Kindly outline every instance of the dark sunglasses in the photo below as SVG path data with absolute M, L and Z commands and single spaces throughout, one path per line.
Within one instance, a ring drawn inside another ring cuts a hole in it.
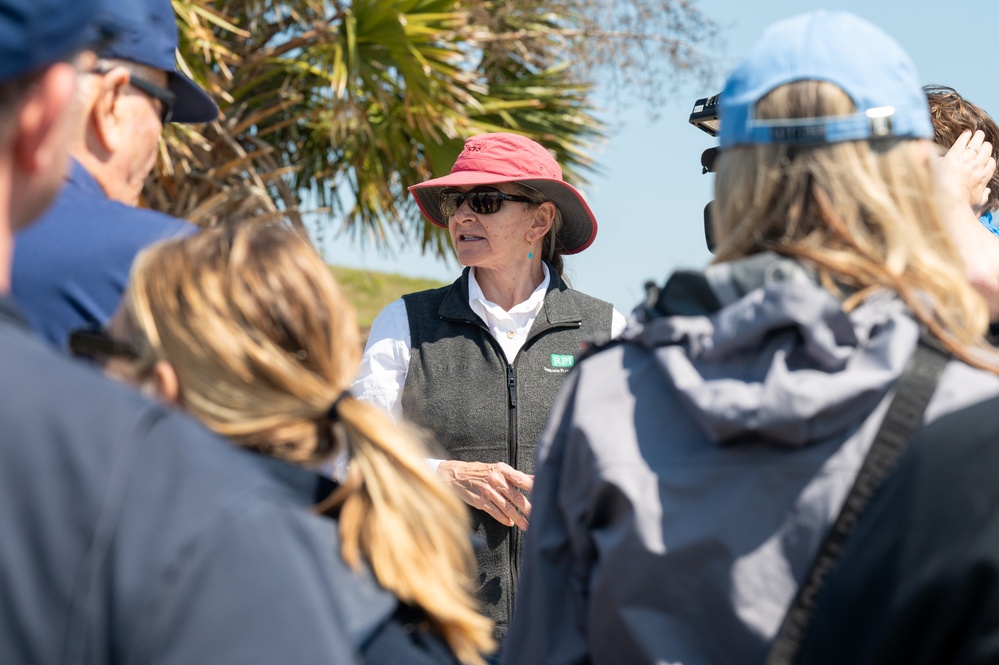
M 531 198 L 524 196 L 507 194 L 493 188 L 477 188 L 467 192 L 462 192 L 452 189 L 443 189 L 439 195 L 439 204 L 442 214 L 446 217 L 452 217 L 464 201 L 467 201 L 471 210 L 477 214 L 492 214 L 498 212 L 501 208 L 503 201 L 511 201 L 529 203 L 535 203 Z
M 174 109 L 176 102 L 176 95 L 172 91 L 154 84 L 130 72 L 130 77 L 129 82 L 131 86 L 150 97 L 160 102 L 160 118 L 161 122 L 164 126 L 172 120 Z M 110 70 L 103 67 L 96 67 L 90 72 L 99 75 L 106 75 Z
M 69 335 L 69 349 L 71 354 L 76 357 L 86 359 L 102 366 L 110 359 L 116 357 L 135 359 L 140 357 L 139 351 L 132 344 L 113 338 L 103 327 L 89 327 L 71 331 Z

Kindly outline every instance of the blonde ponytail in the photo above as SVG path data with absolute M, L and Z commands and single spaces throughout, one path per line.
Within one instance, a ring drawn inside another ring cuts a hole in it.
M 491 638 L 492 622 L 478 613 L 471 586 L 475 560 L 467 538 L 470 531 L 468 513 L 461 501 L 432 475 L 425 462 L 427 452 L 414 433 L 395 426 L 383 411 L 358 400 L 345 399 L 338 408 L 349 453 L 349 472 L 344 482 L 327 503 L 340 508 L 340 527 L 344 559 L 355 568 L 367 561 L 382 586 L 392 591 L 401 601 L 423 608 L 433 625 L 443 636 L 463 663 L 481 663 L 481 654 L 496 648 Z M 460 575 L 441 575 L 439 571 L 461 571 Z
M 338 509 L 343 558 L 355 569 L 367 564 L 380 584 L 403 602 L 421 608 L 462 663 L 483 663 L 481 654 L 493 651 L 492 622 L 478 612 L 472 589 L 475 564 L 471 547 L 469 518 L 465 505 L 432 476 L 425 464 L 426 450 L 417 435 L 393 423 L 386 413 L 343 394 L 358 370 L 362 348 L 354 313 L 326 265 L 306 241 L 284 226 L 213 228 L 148 249 L 136 260 L 125 302 L 137 340 L 151 358 L 167 360 L 176 370 L 184 409 L 213 430 L 243 446 L 299 464 L 316 465 L 332 460 L 345 446 L 350 468 L 344 483 L 316 510 Z M 135 367 L 150 367 L 149 358 L 139 358 Z

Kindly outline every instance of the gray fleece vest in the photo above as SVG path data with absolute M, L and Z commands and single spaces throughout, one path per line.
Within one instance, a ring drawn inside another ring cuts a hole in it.
M 510 363 L 484 323 L 471 309 L 468 302 L 468 268 L 451 286 L 404 296 L 412 340 L 412 354 L 402 398 L 403 411 L 407 419 L 433 432 L 451 459 L 491 463 L 504 462 L 528 474 L 533 473 L 535 448 L 554 398 L 584 344 L 610 338 L 613 306 L 568 288 L 551 269 L 551 282 L 543 305 L 516 360 Z M 480 594 L 487 615 L 497 623 L 497 638 L 505 634 L 516 590 L 521 541 L 519 529 L 503 526 L 483 511 L 473 510 L 473 526 L 482 543 L 477 552 L 480 580 Z

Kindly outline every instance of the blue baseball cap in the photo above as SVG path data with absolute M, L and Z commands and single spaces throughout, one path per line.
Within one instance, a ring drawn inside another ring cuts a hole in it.
M 113 37 L 132 14 L 128 7 L 107 7 L 99 0 L 0 0 L 0 81 L 6 81 L 74 55 L 77 51 Z
M 185 123 L 211 122 L 218 117 L 218 106 L 196 83 L 176 70 L 176 51 L 178 44 L 178 32 L 175 14 L 170 0 L 104 0 L 112 5 L 128 5 L 140 7 L 139 15 L 121 27 L 119 36 L 98 51 L 101 57 L 126 60 L 167 72 L 168 78 L 168 88 L 177 96 L 171 121 Z
M 729 77 L 720 98 L 720 147 L 724 149 L 739 145 L 766 144 L 813 144 L 892 137 L 932 139 L 934 135 L 927 99 L 911 59 L 893 39 L 877 27 L 851 13 L 840 11 L 815 11 L 778 22 L 769 28 L 748 55 Z M 779 86 L 801 80 L 827 81 L 840 87 L 854 102 L 858 111 L 851 115 L 820 118 L 757 120 L 753 112 L 758 101 Z

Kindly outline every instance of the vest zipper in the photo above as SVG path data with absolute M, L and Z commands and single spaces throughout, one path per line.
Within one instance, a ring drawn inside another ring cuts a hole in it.
M 516 371 L 513 363 L 507 363 L 507 381 L 509 398 L 508 421 L 510 466 L 517 468 L 518 453 L 517 408 L 517 394 Z M 511 528 L 510 549 L 512 594 L 517 588 L 519 583 L 519 568 L 520 532 L 518 527 L 514 526 Z M 512 603 L 507 611 L 512 612 Z
M 508 363 L 507 368 L 507 382 L 509 399 L 508 420 L 508 440 L 509 458 L 508 462 L 512 467 L 517 468 L 518 452 L 517 411 L 517 394 L 516 371 L 512 363 Z
M 508 450 L 510 457 L 507 463 L 514 468 L 518 468 L 517 464 L 519 451 L 517 412 L 517 388 L 515 364 L 516 360 L 512 364 L 507 358 L 508 416 Z M 519 585 L 519 553 L 521 548 L 522 534 L 515 525 L 511 530 L 511 536 L 509 541 L 511 566 L 511 588 L 514 593 Z M 579 328 L 582 323 L 576 322 L 555 324 L 544 324 L 536 330 L 531 331 L 524 344 L 525 347 L 532 341 L 549 330 L 563 328 Z M 507 359 L 498 342 L 489 333 L 489 328 L 481 321 L 469 319 L 462 319 L 462 323 L 468 323 L 485 331 L 486 337 L 500 357 Z M 512 614 L 513 607 L 508 593 L 508 614 Z

